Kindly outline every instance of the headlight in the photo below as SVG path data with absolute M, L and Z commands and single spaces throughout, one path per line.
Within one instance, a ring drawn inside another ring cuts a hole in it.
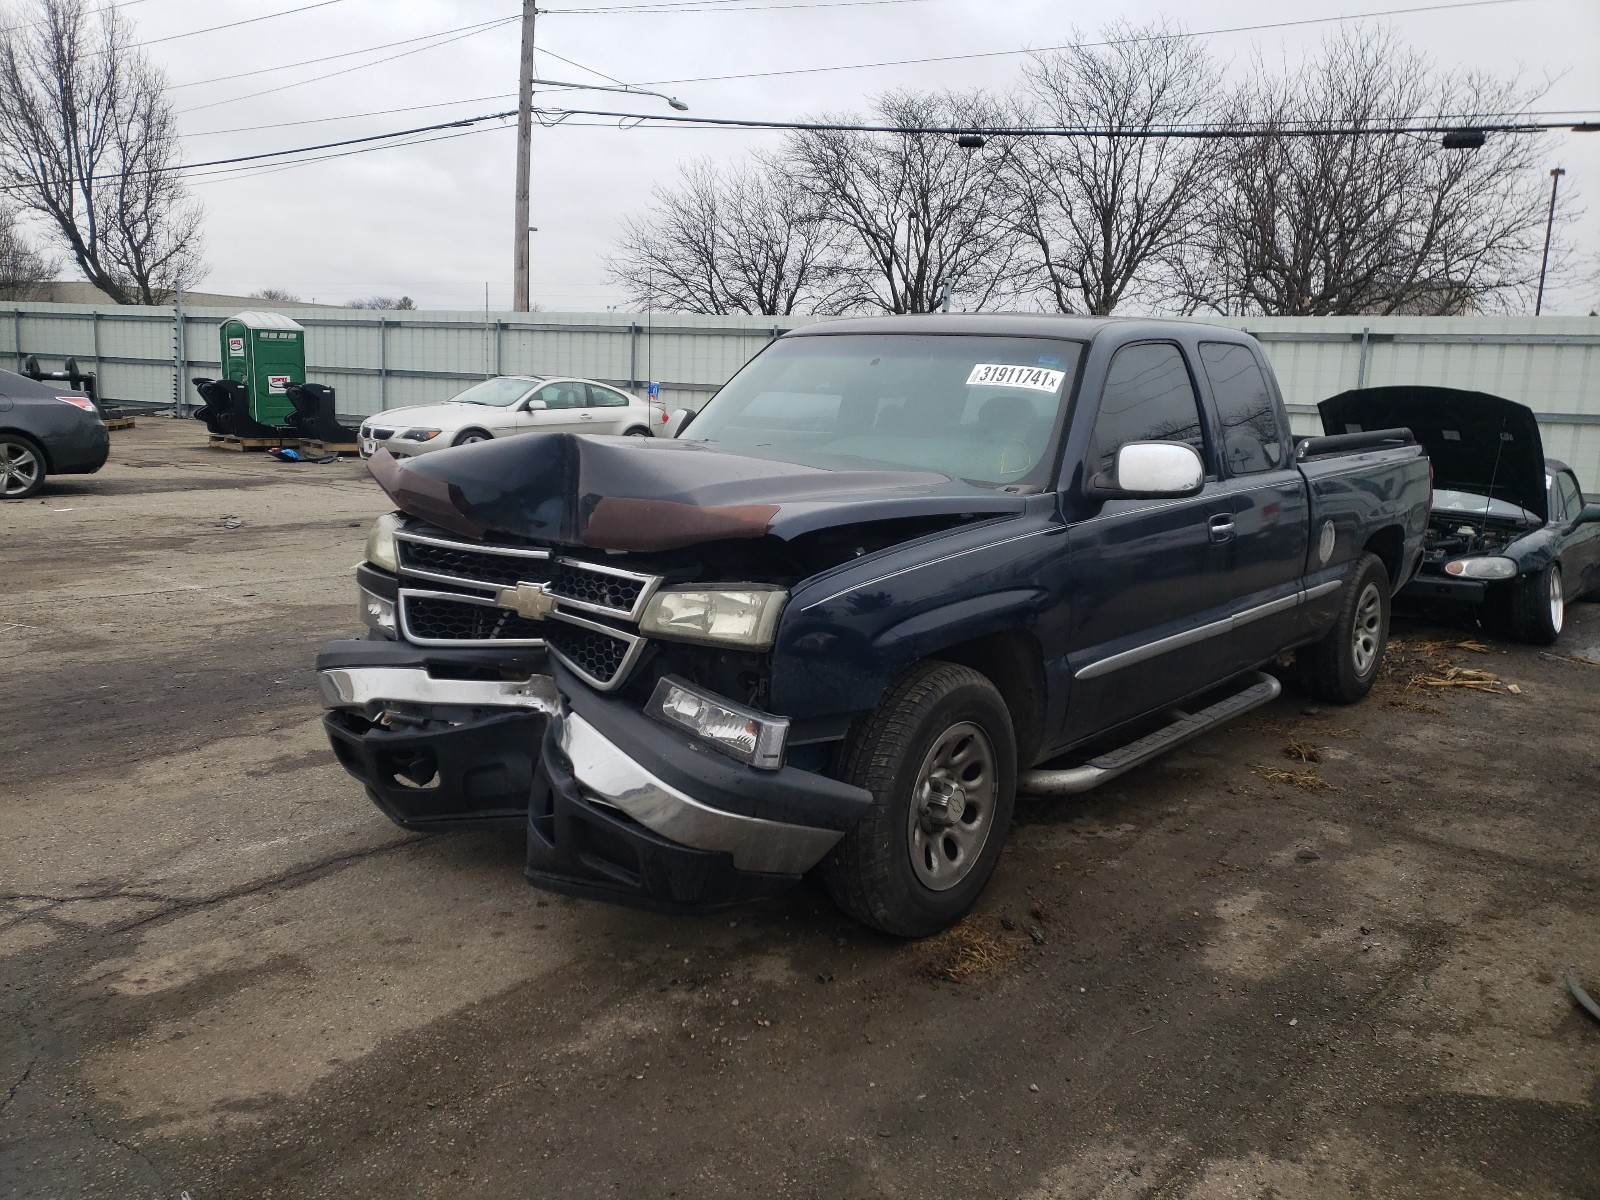
M 1516 563 L 1508 558 L 1497 556 L 1457 558 L 1444 566 L 1445 574 L 1463 578 L 1483 580 L 1497 580 L 1513 578 L 1518 573 Z
M 708 590 L 664 590 L 657 593 L 648 604 L 641 619 L 640 628 L 643 633 L 684 641 L 762 649 L 771 647 L 777 623 L 789 595 L 785 591 L 755 588 L 735 588 Z
M 417 442 L 424 442 L 438 437 L 441 431 L 436 429 L 412 428 L 406 430 L 399 435 L 402 439 Z
M 400 527 L 401 521 L 399 514 L 391 513 L 380 517 L 371 526 L 366 543 L 365 558 L 371 564 L 394 573 L 398 573 L 398 554 L 394 532 Z
M 789 719 L 767 715 L 695 689 L 678 678 L 667 676 L 659 681 L 646 710 L 660 721 L 686 729 L 718 750 L 760 769 L 775 770 L 782 765 Z

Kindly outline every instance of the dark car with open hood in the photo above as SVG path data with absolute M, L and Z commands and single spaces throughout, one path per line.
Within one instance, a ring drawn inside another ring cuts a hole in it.
M 1278 695 L 1281 683 L 1261 667 L 1294 650 L 1305 688 L 1331 703 L 1360 700 L 1377 676 L 1387 636 L 1390 595 L 1416 572 L 1428 515 L 1428 463 L 1403 428 L 1294 441 L 1271 370 L 1248 334 L 1186 322 L 969 315 L 844 320 L 808 326 L 772 342 L 696 414 L 679 413 L 670 440 L 533 435 L 400 461 L 379 452 L 370 469 L 398 508 L 373 527 L 357 581 L 368 638 L 326 644 L 317 658 L 334 752 L 389 817 L 410 829 L 523 828 L 530 881 L 566 893 L 698 912 L 771 894 L 813 871 L 847 913 L 893 935 L 929 935 L 964 915 L 995 871 L 1018 791 L 1066 795 L 1093 787 Z
M 1600 503 L 1586 502 L 1575 472 L 1563 462 L 1546 457 L 1535 413 L 1524 405 L 1491 394 L 1441 387 L 1389 386 L 1345 392 L 1318 405 L 1326 432 L 1343 434 L 1399 424 L 1409 428 L 1428 453 L 1434 474 L 1432 508 L 1420 571 L 1401 594 L 1403 600 L 1474 608 L 1489 630 L 1533 644 L 1553 644 L 1564 626 L 1566 603 L 1600 592 Z
M 35 494 L 50 474 L 83 474 L 97 472 L 108 459 L 110 442 L 107 428 L 90 397 L 66 388 L 36 381 L 10 371 L 0 371 L 0 500 L 23 500 Z

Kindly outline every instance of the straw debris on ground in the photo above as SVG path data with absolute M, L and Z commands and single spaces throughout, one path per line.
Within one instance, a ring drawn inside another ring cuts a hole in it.
M 1291 740 L 1283 749 L 1284 756 L 1306 764 L 1315 764 L 1323 761 L 1323 752 L 1321 748 L 1306 742 L 1295 740 Z
M 1022 956 L 1025 946 L 1020 940 L 1007 937 L 976 917 L 970 917 L 950 929 L 923 943 L 930 953 L 925 969 L 932 977 L 955 983 L 965 983 L 994 975 L 1010 967 Z
M 1313 791 L 1332 790 L 1332 785 L 1314 772 L 1298 772 L 1258 766 L 1254 768 L 1256 774 L 1271 783 L 1286 784 L 1302 790 Z

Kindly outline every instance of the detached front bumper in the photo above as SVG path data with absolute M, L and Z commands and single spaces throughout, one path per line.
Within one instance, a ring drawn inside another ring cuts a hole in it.
M 1483 580 L 1465 579 L 1439 574 L 1419 574 L 1396 594 L 1397 600 L 1474 605 L 1481 603 L 1485 597 L 1487 585 Z
M 318 653 L 317 668 L 326 713 L 323 722 L 336 757 L 389 818 L 405 828 L 427 832 L 524 827 L 529 799 L 547 720 L 558 706 L 556 691 L 540 650 L 526 651 L 510 665 L 502 652 L 427 651 L 404 643 L 370 640 L 330 642 Z
M 564 709 L 550 718 L 528 812 L 528 878 L 535 886 L 667 911 L 710 910 L 781 892 L 816 864 L 865 813 L 873 801 L 869 792 L 796 767 L 758 771 L 701 746 L 623 702 L 598 696 L 556 665 Z

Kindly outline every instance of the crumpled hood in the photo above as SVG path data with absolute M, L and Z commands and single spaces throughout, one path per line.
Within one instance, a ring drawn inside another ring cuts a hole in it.
M 528 435 L 446 450 L 402 461 L 382 450 L 368 462 L 373 475 L 398 507 L 434 524 L 477 540 L 494 531 L 555 543 L 642 552 L 672 549 L 720 539 L 776 536 L 787 539 L 821 528 L 874 520 L 947 514 L 1022 512 L 1028 497 L 979 488 L 936 472 L 887 469 L 832 470 L 721 451 L 700 442 L 550 433 Z
M 1407 426 L 1430 456 L 1436 489 L 1464 491 L 1510 501 L 1545 521 L 1548 516 L 1545 455 L 1538 424 L 1533 411 L 1524 405 L 1486 393 L 1441 387 L 1403 385 L 1351 390 L 1326 399 L 1318 405 L 1325 433 L 1334 434 Z

